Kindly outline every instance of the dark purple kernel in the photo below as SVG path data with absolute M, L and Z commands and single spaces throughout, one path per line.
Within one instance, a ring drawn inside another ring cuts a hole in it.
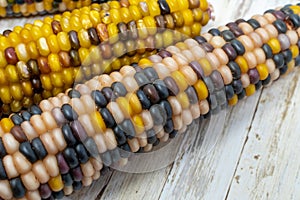
M 228 56 L 229 60 L 235 60 L 236 56 L 237 58 L 237 53 L 233 47 L 230 43 L 226 43 L 222 48 L 226 54 Z
M 14 48 L 12 47 L 7 47 L 9 48 L 5 49 L 5 55 L 6 61 L 9 63 L 7 64 L 16 65 L 18 61 L 19 61 L 16 53 Z
M 191 61 L 193 62 L 189 63 L 189 65 L 193 70 L 196 74 L 198 79 L 202 79 L 200 78 L 204 77 L 204 72 L 200 64 L 196 61 Z
M 251 84 L 255 84 L 259 81 L 260 77 L 258 72 L 257 69 L 253 68 L 255 69 L 251 69 L 248 71 L 249 79 L 250 77 L 250 82 Z
M 87 138 L 87 134 L 84 128 L 78 120 L 74 120 L 76 121 L 71 122 L 70 126 L 76 139 L 82 142 Z
M 75 182 L 76 181 L 81 181 L 83 178 L 83 176 L 80 166 L 77 167 L 71 170 L 71 174 Z
M 39 192 L 42 198 L 44 199 L 48 199 L 51 195 L 52 192 L 48 184 L 42 184 L 41 186 L 40 184 L 39 191 Z
M 56 155 L 58 166 L 61 174 L 65 174 L 69 172 L 70 169 L 65 159 L 62 154 L 63 153 L 60 153 Z

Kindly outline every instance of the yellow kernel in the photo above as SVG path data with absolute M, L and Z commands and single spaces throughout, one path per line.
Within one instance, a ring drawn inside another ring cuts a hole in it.
M 147 16 L 143 18 L 143 21 L 145 25 L 147 28 L 148 33 L 151 35 L 152 35 L 156 34 L 157 30 L 156 25 L 156 23 L 153 17 L 149 16 Z
M 63 77 L 62 79 L 62 74 L 59 72 L 54 72 L 50 74 L 50 78 L 52 85 L 56 88 L 60 88 L 64 86 Z
M 43 25 L 44 24 L 42 20 L 38 19 L 36 20 L 34 20 L 33 24 L 38 27 L 41 28 Z
M 82 14 L 80 17 L 80 19 L 82 26 L 84 29 L 88 29 L 94 26 L 93 25 L 93 24 L 89 17 L 90 16 L 86 14 Z
M 189 108 L 190 105 L 188 96 L 187 95 L 185 92 L 180 92 L 182 93 L 179 93 L 176 97 L 181 105 L 182 108 L 185 109 Z
M 204 25 L 206 25 L 210 19 L 210 13 L 209 15 L 208 11 L 207 11 L 203 13 L 201 24 Z
M 53 85 L 52 85 L 50 76 L 47 74 L 42 74 L 40 78 L 41 80 L 42 85 L 45 90 L 49 90 L 49 91 L 53 89 Z
M 188 85 L 183 74 L 179 71 L 175 71 L 171 73 L 172 78 L 174 79 L 177 84 L 178 87 L 181 92 L 183 92 L 188 86 Z
M 65 90 L 62 86 L 61 88 L 55 87 L 52 91 L 53 96 L 55 96 L 59 94 L 59 93 L 63 93 Z
M 139 99 L 138 98 L 136 94 L 132 93 L 128 93 L 126 96 L 132 109 L 134 113 L 138 114 L 142 112 L 142 106 Z
M 71 47 L 71 46 L 68 35 L 66 32 L 61 32 L 57 34 L 57 38 L 60 49 L 64 51 L 68 51 L 66 52 L 70 51 Z
M 19 82 L 19 79 L 17 71 L 16 66 L 12 65 L 7 65 L 6 69 L 5 67 L 5 72 L 9 81 L 10 82 L 14 83 L 15 82 Z
M 75 15 L 74 17 L 74 15 L 70 18 L 70 22 L 71 30 L 74 30 L 78 32 L 79 30 L 83 28 L 81 23 L 80 20 L 79 16 Z
M 7 80 L 5 69 L 6 68 L 0 68 L 0 85 L 7 85 L 9 82 Z
M 177 1 L 171 0 L 166 0 L 169 6 L 171 13 L 172 13 L 179 10 L 180 8 Z
M 62 190 L 64 186 L 61 175 L 59 175 L 56 177 L 51 178 L 48 182 L 48 184 L 52 191 L 57 192 Z
M 111 23 L 111 19 L 109 11 L 103 10 L 101 11 L 100 12 L 100 16 L 101 18 L 103 23 L 106 24 L 106 25 Z
M 100 63 L 102 60 L 102 53 L 99 47 L 97 46 L 91 46 L 90 50 L 89 48 L 90 53 L 90 57 L 91 57 L 93 63 Z
M 18 100 L 16 101 L 21 101 L 23 99 L 24 95 L 23 96 L 22 86 L 18 83 L 14 84 L 13 83 L 10 87 L 10 91 L 12 95 L 13 99 Z
M 34 25 L 30 23 L 26 23 L 24 26 L 25 29 L 30 30 L 31 30 L 31 29 L 33 26 Z
M 44 56 L 48 56 L 50 52 L 50 49 L 49 48 L 45 37 L 41 37 L 37 42 L 37 47 L 39 51 L 40 55 Z
M 148 31 L 146 26 L 143 20 L 141 19 L 136 22 L 138 31 L 139 39 L 142 40 L 146 39 L 148 36 Z
M 199 101 L 203 100 L 207 98 L 209 94 L 207 87 L 203 81 L 202 80 L 198 80 L 196 84 L 195 83 L 194 87 L 197 93 Z
M 184 35 L 182 36 L 188 38 L 192 33 L 191 27 L 189 26 L 184 26 L 180 28 L 179 31 L 180 32 Z
M 21 43 L 17 45 L 15 49 L 15 51 L 19 60 L 22 61 L 27 62 L 30 58 L 29 54 L 26 48 L 25 44 Z
M 53 95 L 52 91 L 44 90 L 43 89 L 42 96 L 45 100 L 46 99 L 52 97 Z
M 202 12 L 201 8 L 195 8 L 197 9 L 193 9 L 192 13 L 193 11 L 194 20 L 198 22 L 201 22 L 202 20 L 203 14 L 203 10 Z
M 205 77 L 206 76 L 209 76 L 212 72 L 212 68 L 210 63 L 206 58 L 202 58 L 198 61 L 200 65 L 201 65 L 204 72 Z
M 254 84 L 250 84 L 246 89 L 245 87 L 246 95 L 249 96 L 250 96 L 254 94 L 256 90 L 255 85 Z
M 173 35 L 174 31 L 169 30 L 165 30 L 167 31 L 164 31 L 162 35 L 163 35 L 163 42 L 164 46 L 168 46 L 172 45 L 174 41 L 173 40 Z
M 47 41 L 49 48 L 52 53 L 58 53 L 60 50 L 59 44 L 58 43 L 57 36 L 53 34 L 47 37 Z
M 148 7 L 150 14 L 152 17 L 160 15 L 160 9 L 157 1 L 155 0 L 149 0 L 147 1 L 148 3 Z
M 52 72 L 60 72 L 62 69 L 58 54 L 55 54 L 51 53 L 48 57 L 48 63 L 50 68 Z
M 61 27 L 63 31 L 67 32 L 71 31 L 70 20 L 68 18 L 64 17 L 60 20 Z
M 65 68 L 65 70 L 64 68 L 62 72 L 63 74 L 63 79 L 64 83 L 68 85 L 72 85 L 74 81 L 74 70 L 71 68 Z
M 120 14 L 121 16 L 122 22 L 126 23 L 126 24 L 132 20 L 133 20 L 133 19 L 128 8 L 124 7 L 123 6 L 120 10 Z
M 47 16 L 46 16 L 43 21 L 45 24 L 49 24 L 50 25 L 53 21 L 54 20 L 60 21 L 56 19 L 51 18 L 53 17 Z M 60 16 L 61 18 L 61 15 L 59 15 L 57 16 L 56 14 L 54 18 Z
M 138 5 L 140 1 L 141 0 L 128 0 L 129 4 L 132 5 Z
M 129 11 L 131 15 L 135 21 L 141 19 L 142 17 L 142 15 L 139 9 L 136 5 L 132 5 L 132 3 L 129 7 Z
M 138 63 L 139 66 L 143 68 L 144 68 L 148 67 L 153 66 L 152 60 L 151 62 L 148 58 L 142 58 Z
M 295 14 L 299 14 L 300 12 L 300 6 L 296 5 L 292 5 L 289 7 L 294 13 Z
M 243 56 L 238 56 L 235 60 L 235 61 L 239 66 L 241 70 L 242 73 L 247 73 L 249 68 L 248 65 L 248 64 L 246 60 Z
M 27 46 L 27 50 L 29 54 L 32 59 L 36 59 L 38 58 L 40 54 L 39 53 L 36 45 L 35 42 L 32 41 L 28 43 Z
M 234 94 L 233 98 L 231 98 L 228 102 L 229 105 L 233 106 L 237 104 L 238 100 L 238 96 L 235 94 Z
M 28 14 L 29 13 L 33 15 L 37 14 L 35 7 L 35 5 L 33 2 L 32 4 L 28 4 L 27 7 Z
M 99 12 L 98 12 L 94 10 L 93 9 L 90 13 L 90 19 L 93 24 L 94 27 L 100 23 L 101 23 L 101 20 Z
M 41 28 L 42 29 L 43 37 L 47 37 L 52 34 L 53 34 L 52 28 L 51 25 L 47 24 L 44 23 Z
M 135 115 L 132 117 L 132 121 L 137 135 L 139 135 L 143 133 L 144 131 L 144 125 L 142 117 L 139 115 Z
M 0 51 L 0 68 L 2 68 L 6 67 L 7 64 L 6 59 L 4 55 L 4 52 L 2 51 Z
M 118 97 L 116 100 L 116 101 L 118 104 L 123 113 L 126 118 L 130 118 L 133 114 L 133 111 L 128 101 L 125 97 Z
M 0 35 L 0 50 L 3 51 L 7 48 L 11 46 L 11 45 L 8 38 L 4 36 Z
M 298 49 L 297 45 L 292 45 L 290 48 L 290 49 L 292 53 L 292 57 L 295 59 L 299 54 L 299 47 Z
M 6 17 L 6 8 L 2 7 L 0 7 L 0 16 L 2 17 Z
M 110 23 L 112 24 L 107 25 L 107 30 L 109 38 L 109 42 L 112 44 L 116 43 L 119 39 L 118 33 L 119 31 L 117 25 L 114 23 Z
M 10 105 L 11 112 L 18 112 L 22 109 L 23 105 L 21 101 L 18 101 L 14 100 Z
M 199 35 L 201 31 L 202 27 L 201 23 L 195 22 L 194 22 L 191 27 L 192 34 L 191 32 L 192 35 L 190 36 L 194 37 Z
M 279 40 L 275 38 L 271 38 L 267 43 L 271 48 L 272 49 L 272 53 L 275 54 L 279 53 L 281 50 L 281 48 Z
M 29 97 L 31 97 L 33 94 L 32 85 L 30 81 L 23 81 L 21 84 L 22 90 L 24 94 L 24 96 Z
M 81 29 L 78 33 L 78 37 L 81 47 L 88 48 L 92 45 L 91 44 L 88 33 L 85 29 Z
M 89 49 L 85 48 L 82 48 L 82 46 L 78 51 L 79 55 L 82 65 L 87 65 L 91 64 L 91 58 Z
M 9 86 L 4 86 L 0 87 L 0 95 L 1 99 L 4 104 L 8 104 L 12 102 L 12 95 L 11 97 Z
M 21 34 L 20 33 L 23 28 L 22 26 L 16 26 L 13 28 L 13 32 L 16 32 L 17 34 Z
M 200 7 L 203 11 L 207 10 L 209 6 L 207 0 L 201 0 L 200 3 Z
M 20 43 L 21 43 L 21 39 L 17 33 L 13 32 L 11 32 L 8 36 L 9 41 L 12 46 L 14 47 Z
M 99 112 L 95 111 L 96 112 L 91 113 L 90 117 L 94 128 L 97 134 L 98 133 L 102 133 L 106 130 L 106 126 L 104 121 L 102 117 Z
M 184 20 L 184 22 L 186 26 L 190 26 L 193 25 L 194 20 L 192 11 L 188 9 L 184 10 L 183 9 L 182 13 Z
M 266 65 L 267 64 L 258 64 L 256 68 L 260 76 L 260 80 L 265 80 L 268 76 L 269 74 L 268 69 Z
M 117 1 L 112 1 L 108 2 L 108 3 L 110 7 L 110 8 L 115 9 L 119 9 L 121 6 L 119 2 Z
M 15 125 L 14 124 L 10 118 L 3 118 L 0 123 L 2 128 L 5 133 L 6 133 L 10 132 L 11 128 Z
M 43 35 L 42 31 L 40 27 L 34 25 L 33 27 L 32 25 L 31 31 L 31 35 L 34 41 L 36 41 L 43 36 Z
M 293 70 L 295 67 L 295 60 L 292 60 L 287 64 L 288 68 L 286 75 L 287 74 L 288 74 L 293 71 Z

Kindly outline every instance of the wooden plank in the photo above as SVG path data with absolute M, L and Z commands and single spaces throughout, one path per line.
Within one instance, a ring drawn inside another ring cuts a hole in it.
M 168 180 L 162 192 L 161 199 L 165 199 L 171 196 L 180 199 L 206 199 L 224 199 L 229 186 L 241 153 L 244 143 L 247 138 L 247 131 L 250 126 L 252 121 L 252 117 L 255 112 L 255 107 L 259 97 L 259 93 L 245 101 L 238 104 L 238 107 L 234 108 L 228 114 L 222 136 L 218 141 L 212 152 L 202 159 L 202 155 L 198 154 L 197 149 L 195 153 L 183 156 L 173 167 L 168 178 Z
M 273 87 L 265 89 L 263 93 L 246 143 L 237 170 L 228 195 L 228 199 L 237 199 L 242 196 L 246 199 L 299 199 L 300 195 L 299 184 L 300 160 L 298 155 L 300 151 L 299 137 L 300 131 L 300 126 L 299 122 L 300 116 L 300 106 L 299 102 L 300 96 L 300 80 L 299 82 L 300 71 L 284 78 L 275 83 Z
M 133 174 L 122 172 L 115 172 L 112 177 L 103 194 L 99 199 L 108 200 L 115 199 L 122 200 L 133 199 L 131 200 L 146 199 L 158 199 L 161 191 L 162 190 L 167 177 L 169 173 L 170 167 L 165 168 L 154 172 L 149 173 L 137 174 Z

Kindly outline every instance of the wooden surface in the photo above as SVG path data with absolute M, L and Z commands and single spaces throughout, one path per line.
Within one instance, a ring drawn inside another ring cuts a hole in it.
M 90 188 L 85 188 L 83 192 L 74 194 L 68 199 L 99 199 L 103 200 L 118 199 L 145 199 L 203 199 L 207 200 L 240 199 L 300 199 L 300 144 L 299 140 L 300 134 L 300 84 L 299 80 L 300 71 L 298 70 L 274 83 L 271 87 L 264 89 L 253 96 L 241 102 L 235 107 L 228 110 L 226 117 L 226 123 L 213 149 L 205 157 L 196 150 L 179 156 L 175 163 L 155 172 L 139 174 L 106 171 L 104 177 Z M 238 18 L 249 18 L 251 15 L 261 13 L 265 10 L 289 3 L 294 3 L 298 1 L 276 0 L 210 0 L 215 9 L 216 22 L 210 23 L 209 27 L 221 25 Z M 16 24 L 24 24 L 27 20 L 0 20 L 0 27 L 1 31 Z M 197 134 L 195 127 L 187 134 Z

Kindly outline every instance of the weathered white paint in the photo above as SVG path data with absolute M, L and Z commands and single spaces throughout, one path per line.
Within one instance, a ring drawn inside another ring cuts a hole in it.
M 226 119 L 226 124 L 220 137 L 216 139 L 216 145 L 209 154 L 204 157 L 197 148 L 191 153 L 181 155 L 173 165 L 154 172 L 141 174 L 132 174 L 121 172 L 108 173 L 105 180 L 98 181 L 90 188 L 71 196 L 70 199 L 168 199 L 203 199 L 207 200 L 240 199 L 300 199 L 300 158 L 298 154 L 300 150 L 299 136 L 300 132 L 300 102 L 300 82 L 298 78 L 300 74 L 299 70 L 298 70 L 275 83 L 270 87 L 240 103 L 234 108 L 228 111 Z M 297 3 L 297 1 L 279 0 L 210 0 L 215 9 L 216 20 L 207 27 L 218 26 L 239 18 L 249 18 L 251 15 L 261 13 L 265 10 L 289 3 Z M 28 22 L 32 22 L 34 18 L 28 19 L 18 19 L 0 20 L 0 31 Z M 108 182 L 102 192 L 98 195 L 105 182 Z M 196 133 L 190 131 L 190 135 Z

